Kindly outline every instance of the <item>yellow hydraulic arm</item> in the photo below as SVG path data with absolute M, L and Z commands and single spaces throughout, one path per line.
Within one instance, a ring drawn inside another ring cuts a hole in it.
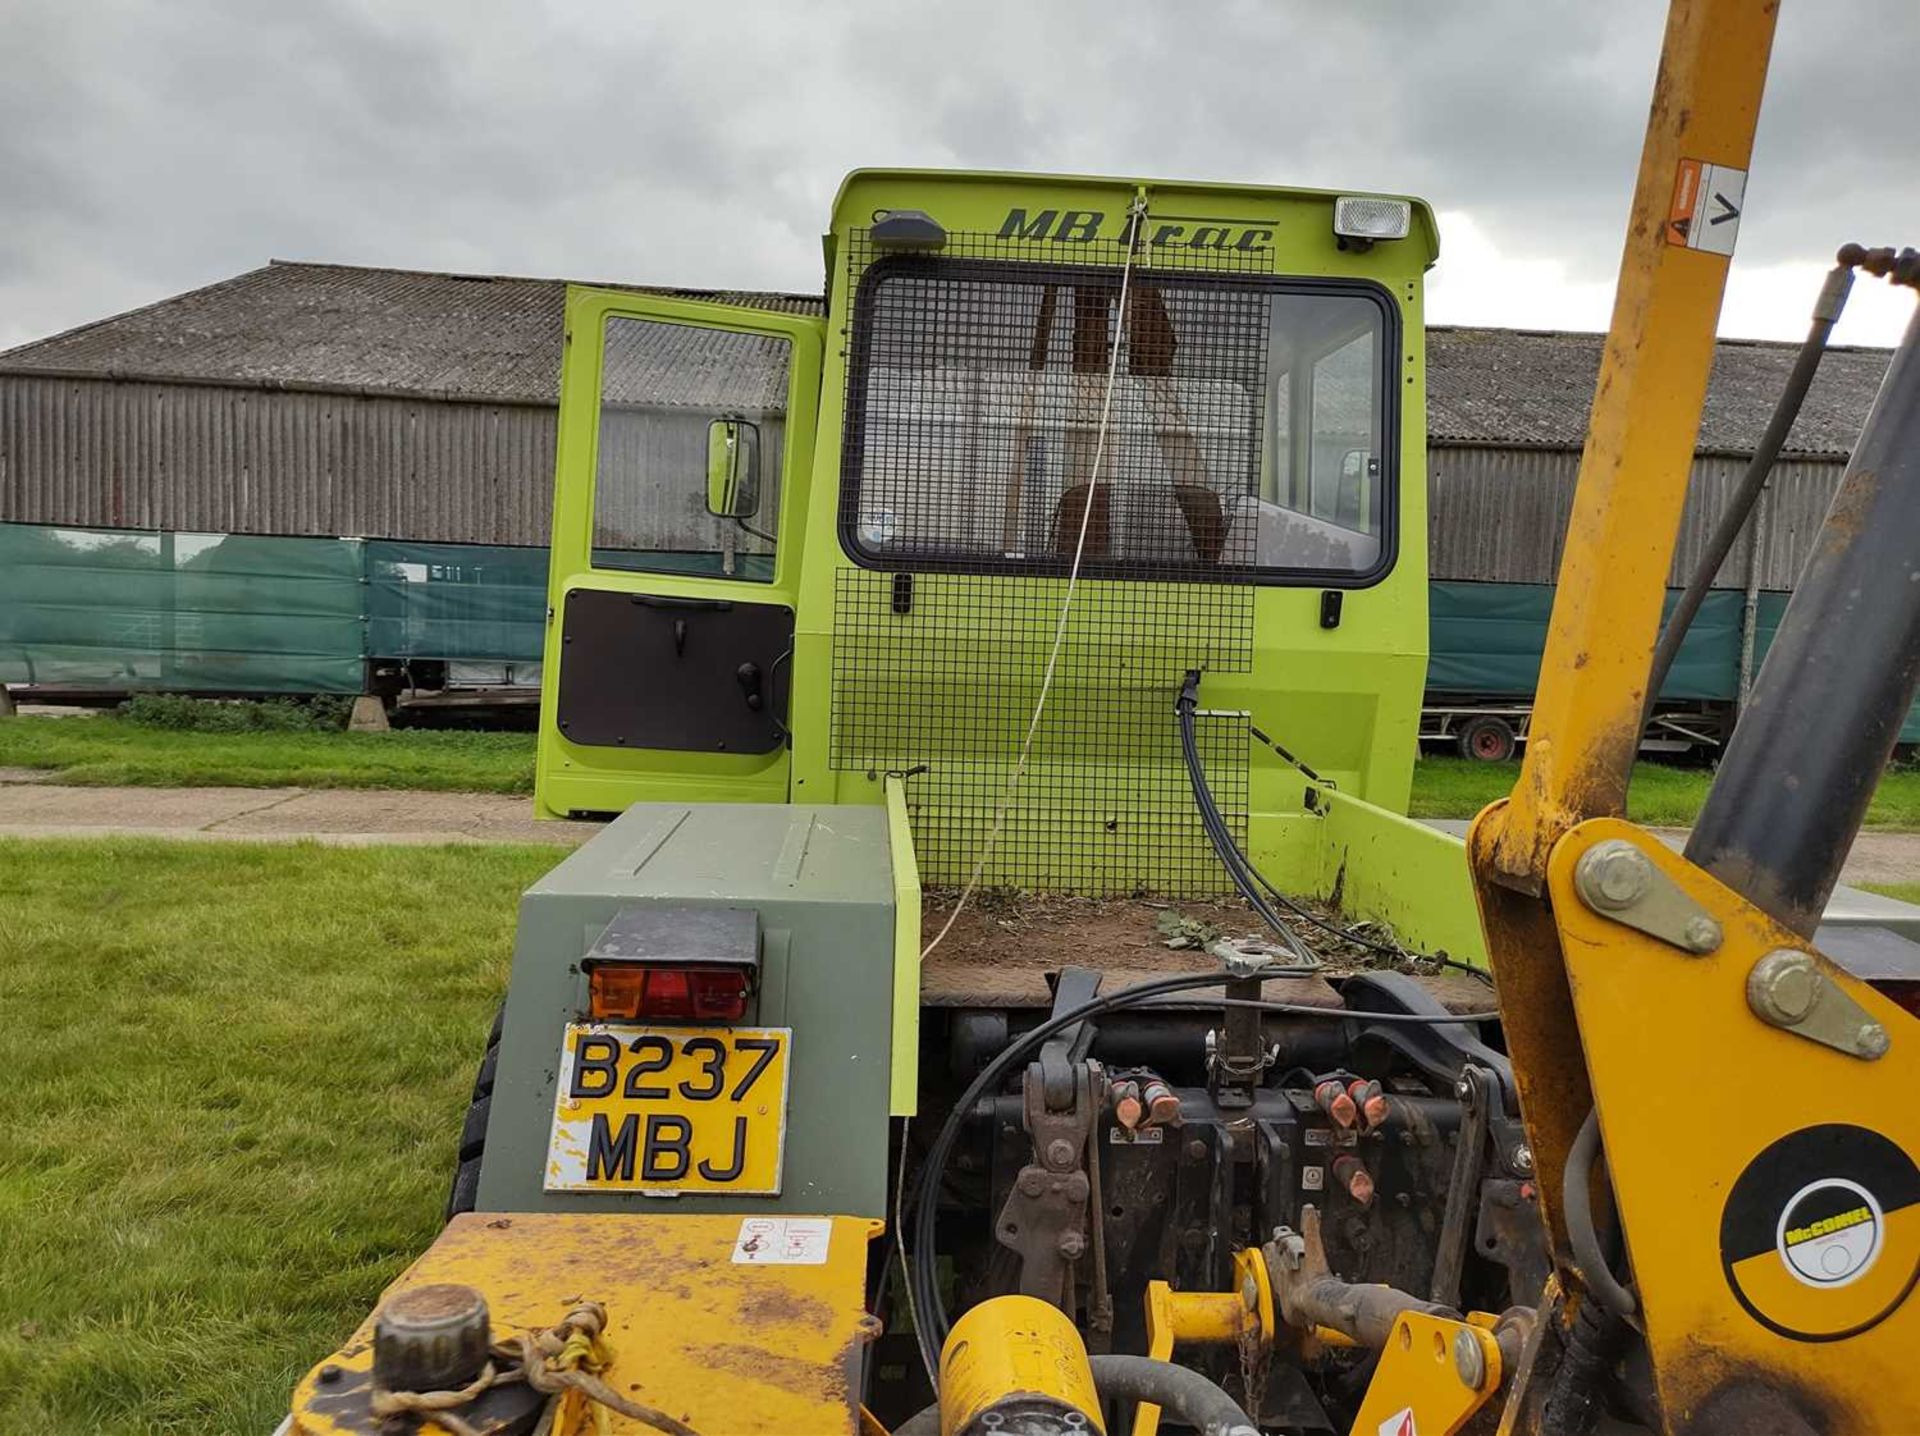
M 1644 1335 L 1659 1401 L 1652 1418 L 1671 1432 L 1890 1432 L 1920 1430 L 1920 1304 L 1906 1301 L 1920 1272 L 1920 1205 L 1912 1156 L 1920 1147 L 1920 1037 L 1909 1014 L 1814 951 L 1810 938 L 1620 819 L 1639 738 L 1647 679 L 1702 406 L 1774 27 L 1775 0 L 1676 0 L 1671 7 L 1613 313 L 1563 559 L 1528 749 L 1514 794 L 1480 814 L 1467 845 L 1557 1275 L 1506 1393 L 1501 1432 L 1579 1430 L 1596 1374 Z M 1613 1200 L 1624 1232 L 1631 1287 L 1607 1271 L 1590 1235 Z

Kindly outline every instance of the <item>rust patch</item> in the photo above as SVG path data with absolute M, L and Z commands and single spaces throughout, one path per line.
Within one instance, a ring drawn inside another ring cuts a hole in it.
M 769 1287 L 753 1293 L 740 1303 L 738 1315 L 741 1324 L 751 1329 L 762 1329 L 768 1327 L 798 1327 L 813 1331 L 827 1330 L 831 1325 L 835 1315 L 834 1309 L 822 1300 L 795 1292 Z
M 702 1360 L 711 1370 L 728 1372 L 746 1379 L 777 1388 L 818 1403 L 845 1401 L 848 1388 L 845 1370 L 839 1365 L 816 1363 L 747 1344 L 721 1344 L 701 1348 Z

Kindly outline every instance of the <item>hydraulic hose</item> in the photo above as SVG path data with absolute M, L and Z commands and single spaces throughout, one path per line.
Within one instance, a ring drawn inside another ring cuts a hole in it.
M 1088 1357 L 1096 1389 L 1102 1400 L 1155 1404 L 1177 1422 L 1205 1436 L 1259 1436 L 1258 1428 L 1244 1410 L 1216 1383 L 1196 1370 L 1142 1356 L 1097 1354 Z M 892 1436 L 937 1436 L 941 1429 L 940 1410 L 937 1404 L 923 1410 L 895 1429 Z
M 1563 1212 L 1571 1245 L 1588 1289 L 1604 1307 L 1622 1317 L 1630 1317 L 1638 1310 L 1635 1295 L 1615 1278 L 1602 1252 L 1592 1212 L 1590 1181 L 1601 1144 L 1596 1109 L 1590 1110 L 1567 1154 L 1563 1185 Z
M 1828 273 L 1812 314 L 1810 325 L 1786 384 L 1751 459 L 1661 635 L 1650 669 L 1642 716 L 1642 729 L 1651 721 L 1659 697 L 1684 640 L 1721 567 L 1753 511 L 1804 402 L 1833 329 L 1843 311 L 1853 280 L 1853 271 L 1866 253 L 1857 245 L 1847 245 L 1840 251 L 1835 267 Z

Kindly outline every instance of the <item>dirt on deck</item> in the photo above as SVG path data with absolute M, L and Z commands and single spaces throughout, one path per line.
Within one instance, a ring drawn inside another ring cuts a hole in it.
M 993 889 L 977 891 L 922 967 L 922 1001 L 935 1006 L 1048 1006 L 1052 999 L 1045 975 L 1068 965 L 1092 968 L 1107 974 L 1103 992 L 1170 974 L 1220 971 L 1220 962 L 1203 949 L 1210 938 L 1272 937 L 1244 901 L 1099 898 Z M 1327 978 L 1366 969 L 1388 967 L 1413 974 L 1453 1010 L 1475 1010 L 1491 1005 L 1488 985 L 1474 976 L 1411 956 L 1394 957 L 1301 923 L 1300 937 L 1326 964 L 1321 974 L 1271 980 L 1265 990 L 1271 1000 L 1337 1007 L 1341 999 Z M 934 888 L 925 894 L 922 944 L 930 943 L 947 926 L 958 892 Z M 1373 924 L 1352 929 L 1371 941 L 1391 947 L 1391 934 Z M 1338 915 L 1315 908 L 1315 915 L 1339 927 Z M 1199 989 L 1185 997 L 1202 1000 L 1216 989 Z

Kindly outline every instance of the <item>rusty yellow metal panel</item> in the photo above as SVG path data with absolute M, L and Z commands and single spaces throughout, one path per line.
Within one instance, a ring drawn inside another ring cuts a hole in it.
M 1584 818 L 1620 814 L 1639 735 L 1643 698 L 1712 359 L 1714 338 L 1775 26 L 1776 0 L 1673 0 L 1653 97 L 1610 331 L 1606 342 L 1521 774 L 1510 799 L 1485 809 L 1469 834 L 1468 853 L 1539 1185 L 1540 1208 L 1557 1261 L 1565 1251 L 1559 1173 L 1592 1100 L 1557 935 L 1541 896 L 1553 842 Z M 1731 221 L 1712 224 L 1730 206 Z
M 1920 1274 L 1920 1022 L 1889 998 L 1815 954 L 1816 972 L 1862 1011 L 1856 1027 L 1876 1022 L 1887 1036 L 1879 1057 L 1852 1056 L 1756 1016 L 1748 985 L 1759 959 L 1778 950 L 1810 952 L 1803 940 L 1644 832 L 1620 820 L 1602 818 L 1579 826 L 1554 849 L 1549 886 L 1598 1109 L 1608 1168 L 1625 1229 L 1663 1409 L 1672 1430 L 1760 1430 L 1755 1402 L 1786 1399 L 1806 1410 L 1817 1428 L 1859 1436 L 1912 1431 L 1920 1404 L 1920 1301 L 1913 1293 Z M 1574 870 L 1584 852 L 1609 839 L 1624 839 L 1721 925 L 1721 945 L 1700 957 L 1594 912 L 1576 893 Z
M 520 1329 L 549 1327 L 582 1296 L 607 1306 L 606 1338 L 616 1358 L 604 1378 L 615 1390 L 678 1418 L 704 1436 L 827 1436 L 858 1432 L 859 1380 L 865 1345 L 878 1330 L 864 1309 L 868 1243 L 882 1228 L 871 1219 L 675 1215 L 483 1214 L 457 1216 L 430 1249 L 382 1296 L 415 1284 L 458 1283 L 477 1288 L 488 1299 L 496 1341 Z M 292 1431 L 298 1436 L 357 1436 L 374 1429 L 342 1418 L 342 1395 L 370 1381 L 372 1313 L 342 1349 L 308 1374 L 294 1391 Z M 610 1429 L 619 1436 L 640 1436 L 652 1429 L 614 1415 Z M 340 1369 L 329 1381 L 319 1379 L 328 1366 Z M 556 1436 L 593 1428 L 565 1426 Z
M 1637 746 L 1644 692 L 1713 357 L 1715 334 L 1774 31 L 1775 0 L 1673 0 L 1651 109 L 1612 319 L 1604 352 L 1521 779 L 1498 831 L 1495 858 L 1501 875 L 1536 892 L 1553 839 L 1582 818 L 1624 812 L 1626 781 Z

